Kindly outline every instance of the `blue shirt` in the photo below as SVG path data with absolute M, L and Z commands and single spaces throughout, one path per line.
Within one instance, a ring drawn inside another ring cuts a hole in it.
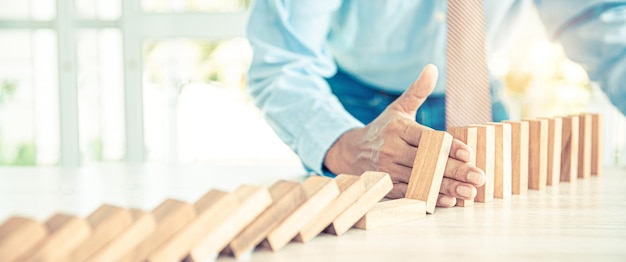
M 342 105 L 332 93 L 325 79 L 334 75 L 339 67 L 357 79 L 391 93 L 401 93 L 414 80 L 424 65 L 431 63 L 437 65 L 441 76 L 445 75 L 446 1 L 424 0 L 391 0 L 387 1 L 363 0 L 257 0 L 251 13 L 247 32 L 254 54 L 249 74 L 249 92 L 269 123 L 284 142 L 298 154 L 305 166 L 318 173 L 322 173 L 323 160 L 326 152 L 339 136 L 348 130 L 364 125 L 343 109 Z M 535 0 L 535 4 L 550 36 L 561 43 L 569 57 L 583 66 L 592 80 L 597 81 L 618 109 L 626 114 L 626 1 L 566 0 L 543 1 Z M 487 52 L 491 53 L 515 40 L 515 29 L 523 20 L 521 15 L 532 6 L 533 1 L 497 0 L 485 0 L 485 13 L 487 24 Z M 439 81 L 434 93 L 444 93 L 445 81 Z

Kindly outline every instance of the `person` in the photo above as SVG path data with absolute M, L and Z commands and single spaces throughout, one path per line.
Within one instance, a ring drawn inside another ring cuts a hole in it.
M 445 81 L 438 81 L 439 71 L 445 76 L 446 1 L 424 0 L 363 1 L 355 0 L 257 0 L 250 14 L 247 34 L 254 52 L 248 78 L 249 92 L 266 119 L 279 136 L 299 157 L 306 168 L 316 173 L 330 176 L 341 173 L 360 174 L 367 170 L 385 171 L 391 175 L 394 186 L 388 197 L 393 198 L 404 197 L 422 131 L 431 128 L 443 130 L 445 126 Z M 523 20 L 524 15 L 534 3 L 548 32 L 553 39 L 562 43 L 568 56 L 586 69 L 591 79 L 598 82 L 621 112 L 626 112 L 626 33 L 626 1 L 566 0 L 509 0 L 484 0 L 488 53 L 493 53 L 515 39 L 515 30 Z M 486 178 L 483 171 L 467 163 L 473 153 L 468 146 L 454 139 L 437 202 L 437 206 L 454 206 L 457 198 L 472 199 Z M 494 121 L 507 118 L 506 111 L 497 97 L 497 85 L 492 85 Z M 422 68 L 420 76 L 414 81 L 416 73 Z

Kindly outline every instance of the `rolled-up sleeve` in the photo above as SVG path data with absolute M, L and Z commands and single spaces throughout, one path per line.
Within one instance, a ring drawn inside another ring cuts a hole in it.
M 332 14 L 341 6 L 341 0 L 318 0 L 314 1 L 286 0 L 257 0 L 251 12 L 247 30 L 247 34 L 254 52 L 252 64 L 248 76 L 248 89 L 255 103 L 267 121 L 283 141 L 299 156 L 305 167 L 322 175 L 324 155 L 341 134 L 349 130 L 363 125 L 346 111 L 338 100 L 332 93 L 325 79 L 334 75 L 337 69 L 326 42 Z

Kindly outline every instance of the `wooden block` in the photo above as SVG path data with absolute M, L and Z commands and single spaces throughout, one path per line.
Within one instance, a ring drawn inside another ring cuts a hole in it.
M 124 255 L 133 250 L 156 229 L 156 221 L 152 213 L 136 209 L 130 209 L 129 212 L 133 220 L 131 225 L 126 228 L 111 241 L 103 247 L 95 252 L 93 255 L 85 260 L 89 262 L 100 262 L 117 261 Z
M 25 254 L 25 252 L 31 249 L 46 237 L 48 233 L 46 227 L 41 223 L 35 220 L 23 217 L 15 216 L 9 218 L 0 225 L 0 259 L 7 261 L 12 261 Z
M 445 132 L 430 130 L 424 130 L 417 150 L 406 193 L 406 198 L 421 200 L 426 202 L 426 212 L 431 214 L 434 213 L 435 208 L 444 174 L 445 168 L 453 139 L 451 135 Z
M 299 242 L 305 243 L 323 231 L 328 226 L 345 210 L 350 206 L 355 203 L 358 198 L 365 193 L 365 185 L 362 179 L 358 176 L 352 175 L 340 174 L 334 179 L 339 189 L 340 193 L 327 207 L 312 218 L 300 231 L 296 237 L 295 240 Z
M 486 123 L 495 127 L 495 148 L 494 155 L 495 159 L 494 166 L 494 198 L 509 198 L 512 194 L 512 161 L 511 152 L 512 143 L 511 139 L 512 133 L 511 125 L 508 123 Z
M 547 172 L 547 185 L 558 185 L 560 181 L 561 155 L 562 153 L 561 149 L 562 139 L 562 132 L 563 120 L 559 117 L 545 119 L 548 120 L 548 149 Z
M 578 178 L 586 178 L 590 177 L 591 173 L 592 149 L 591 150 L 592 140 L 592 119 L 591 115 L 579 115 L 579 143 L 578 166 Z
M 539 190 L 544 189 L 547 183 L 547 166 L 548 144 L 548 121 L 544 119 L 528 119 L 526 120 L 529 124 L 529 189 Z
M 268 208 L 254 221 L 249 225 L 231 241 L 224 251 L 224 253 L 233 255 L 236 257 L 240 257 L 247 252 L 252 250 L 266 237 L 268 233 L 278 225 L 302 204 L 307 199 L 305 191 L 298 183 L 280 180 L 269 188 L 271 193 L 273 204 Z
M 365 186 L 365 193 L 358 198 L 353 205 L 350 206 L 334 219 L 332 223 L 325 230 L 325 232 L 339 236 L 346 232 L 369 210 L 388 193 L 393 189 L 393 184 L 388 173 L 369 171 L 362 174 L 361 178 Z
M 233 194 L 214 189 L 208 192 L 195 202 L 193 206 L 196 214 L 195 218 L 184 226 L 176 233 L 148 255 L 148 261 L 157 262 L 179 261 L 185 258 L 193 246 L 197 245 L 203 237 L 220 227 L 222 224 L 234 214 L 239 207 L 239 203 L 237 197 Z
M 237 197 L 239 208 L 224 221 L 219 227 L 215 228 L 209 233 L 204 236 L 198 243 L 192 247 L 191 251 L 185 261 L 206 261 L 215 256 L 248 225 L 254 221 L 263 211 L 272 204 L 272 198 L 267 188 L 258 186 L 242 185 L 233 194 Z
M 490 202 L 494 200 L 495 173 L 495 127 L 487 125 L 473 125 L 477 128 L 478 134 L 476 156 L 476 166 L 484 171 L 486 176 L 486 180 L 485 184 L 477 189 L 477 195 L 475 199 L 476 202 Z
M 193 206 L 188 203 L 172 199 L 167 199 L 153 210 L 152 212 L 157 224 L 155 230 L 120 261 L 142 261 L 146 260 L 149 254 L 186 225 L 192 221 L 196 215 Z
M 362 229 L 372 229 L 410 221 L 421 219 L 426 216 L 426 205 L 425 201 L 403 198 L 399 199 L 384 201 L 378 203 L 363 216 L 354 226 L 354 227 Z
M 603 155 L 604 151 L 603 131 L 604 133 L 603 124 L 603 119 L 602 115 L 598 114 L 591 114 L 592 121 L 591 150 L 591 174 L 598 176 L 602 175 L 603 167 Z
M 49 234 L 44 240 L 40 242 L 28 251 L 20 258 L 16 261 L 60 261 L 68 256 L 72 250 L 78 246 L 91 235 L 91 230 L 87 221 L 81 218 L 64 214 L 56 214 L 47 220 L 46 224 Z
M 477 137 L 477 129 L 474 127 L 448 127 L 447 132 L 454 136 L 452 137 L 461 141 L 470 147 L 474 152 L 473 156 L 470 160 L 469 164 L 476 166 Z M 474 202 L 474 199 L 470 199 L 468 200 L 457 198 L 456 206 L 460 206 L 464 207 L 469 206 L 473 206 Z
M 560 181 L 569 182 L 575 182 L 578 174 L 578 163 L 579 141 L 579 116 L 568 116 L 562 118 L 563 123 L 562 130 L 561 170 Z
M 529 166 L 528 162 L 529 152 L 529 127 L 528 122 L 508 121 L 504 122 L 511 124 L 511 147 L 512 155 L 511 153 L 512 175 L 512 194 L 526 194 L 528 190 L 528 170 Z
M 327 207 L 339 194 L 339 190 L 335 181 L 331 178 L 319 176 L 311 176 L 301 184 L 307 196 L 307 200 L 285 219 L 284 221 L 269 232 L 264 242 L 264 247 L 271 249 L 273 251 L 279 250 L 292 240 L 303 227 L 308 222 L 317 214 Z

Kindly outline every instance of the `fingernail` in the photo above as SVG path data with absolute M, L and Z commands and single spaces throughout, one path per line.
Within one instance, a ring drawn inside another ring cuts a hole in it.
M 458 185 L 456 189 L 457 194 L 458 194 L 463 197 L 467 198 L 471 197 L 473 189 L 470 187 L 463 185 Z
M 467 176 L 468 181 L 472 182 L 477 185 L 481 185 L 484 184 L 485 177 L 483 174 L 475 172 L 470 172 Z
M 470 153 L 466 150 L 462 149 L 458 149 L 456 153 L 456 158 L 459 160 L 466 161 L 466 162 L 470 160 Z

